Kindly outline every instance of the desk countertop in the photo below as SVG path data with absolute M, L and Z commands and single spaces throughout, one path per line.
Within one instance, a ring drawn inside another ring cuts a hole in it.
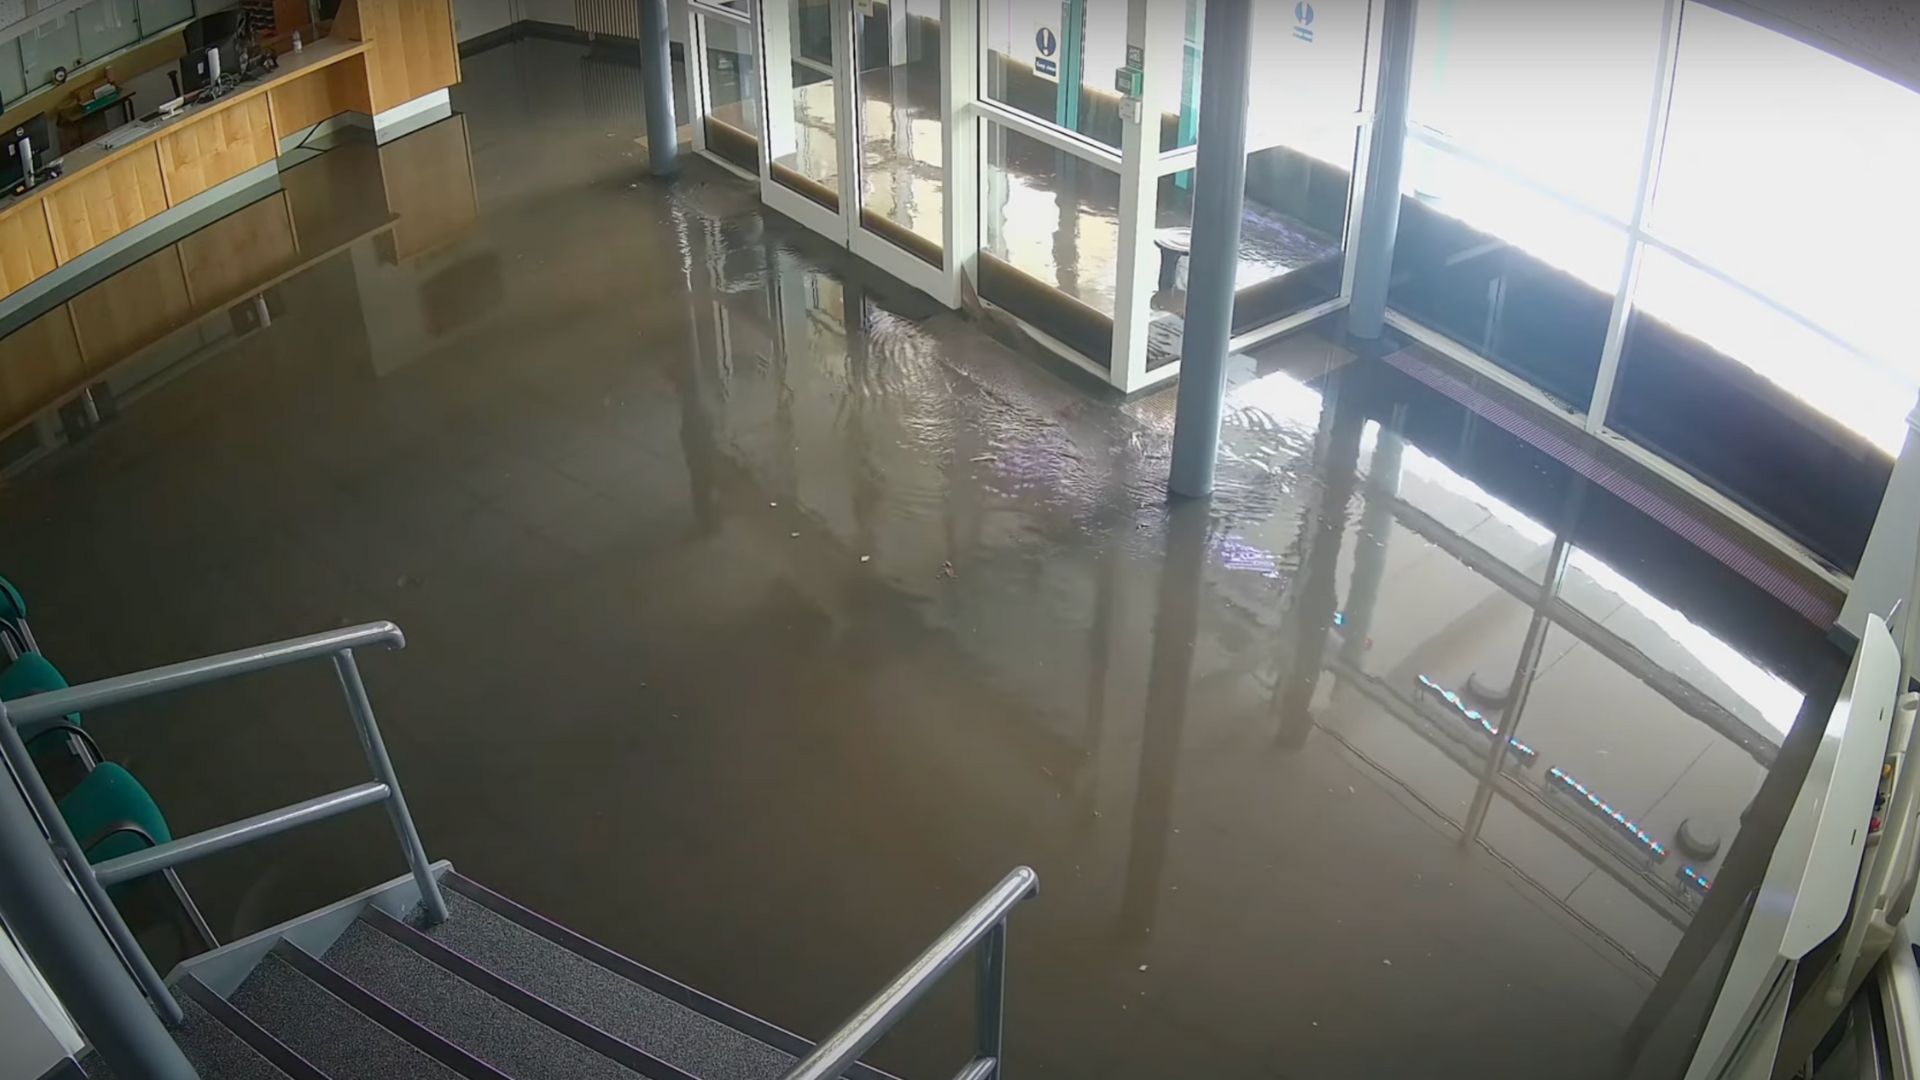
M 60 188 L 91 170 L 151 144 L 159 135 L 191 121 L 213 115 L 303 75 L 365 52 L 369 47 L 367 42 L 326 38 L 297 53 L 289 52 L 279 57 L 279 67 L 264 77 L 242 85 L 220 97 L 193 104 L 166 118 L 151 122 L 146 132 L 129 144 L 109 147 L 103 143 L 113 132 L 64 155 L 58 162 L 64 169 L 61 178 L 41 184 L 21 195 L 0 199 L 0 218 Z

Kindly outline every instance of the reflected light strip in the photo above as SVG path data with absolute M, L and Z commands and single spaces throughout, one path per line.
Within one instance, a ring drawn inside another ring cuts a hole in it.
M 1559 783 L 1550 786 L 1550 790 L 1560 790 L 1571 793 L 1592 812 L 1598 814 L 1617 832 L 1638 845 L 1657 861 L 1664 861 L 1670 852 L 1647 832 L 1599 797 L 1561 768 L 1555 767 L 1549 771 L 1549 778 Z
M 1422 688 L 1443 701 L 1458 715 L 1477 727 L 1490 737 L 1498 737 L 1498 730 L 1477 710 L 1468 708 L 1456 693 L 1441 686 L 1427 675 L 1416 676 Z M 1508 750 L 1525 765 L 1531 765 L 1537 756 L 1537 751 L 1515 738 L 1507 738 Z

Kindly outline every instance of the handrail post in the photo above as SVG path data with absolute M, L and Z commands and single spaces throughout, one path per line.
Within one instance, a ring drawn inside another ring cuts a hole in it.
M 184 1014 L 98 879 L 31 758 L 15 725 L 0 705 L 0 753 L 26 801 L 45 835 L 38 838 L 41 843 L 50 843 L 54 856 L 65 866 L 72 881 L 129 970 L 168 1026 L 176 1027 L 184 1022 Z
M 389 789 L 387 808 L 405 857 L 420 890 L 429 925 L 438 925 L 448 918 L 447 906 L 435 879 L 388 753 L 379 732 L 370 701 L 351 649 L 344 649 L 334 655 L 334 664 L 369 763 L 380 781 Z
M 977 1055 L 982 1058 L 991 1058 L 994 1064 L 987 1080 L 1000 1080 L 1003 1076 L 1003 1052 L 1008 921 L 1004 916 L 979 945 L 976 996 Z
M 156 1080 L 196 1080 L 195 1072 L 152 1011 L 139 986 L 127 979 L 121 958 L 99 933 L 96 916 L 126 929 L 103 897 L 94 898 L 94 914 L 74 893 L 59 858 L 49 846 L 23 789 L 32 786 L 17 765 L 16 752 L 24 749 L 0 705 L 0 749 L 5 751 L 8 767 L 0 777 L 0 871 L 0 912 L 76 1023 L 116 1075 L 152 1077 Z M 55 826 L 72 845 L 72 836 L 56 813 Z M 146 958 L 134 948 L 127 960 L 142 964 Z M 162 985 L 158 988 L 165 1001 L 178 1007 Z M 72 875 L 85 882 L 93 879 L 86 873 Z

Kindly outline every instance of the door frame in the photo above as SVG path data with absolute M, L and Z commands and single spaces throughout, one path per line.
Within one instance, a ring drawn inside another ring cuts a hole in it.
M 933 265 L 866 228 L 862 222 L 863 162 L 855 33 L 857 0 L 831 0 L 834 101 L 838 156 L 838 209 L 830 209 L 773 178 L 773 161 L 785 150 L 775 136 L 777 118 L 792 124 L 791 34 L 770 35 L 768 28 L 775 19 L 785 20 L 799 0 L 756 0 L 752 15 L 760 70 L 761 118 L 760 190 L 763 203 L 950 308 L 961 307 L 963 275 L 971 261 L 969 247 L 977 248 L 977 210 L 972 201 L 976 155 L 971 97 L 973 67 L 971 49 L 973 0 L 942 0 L 942 263 Z

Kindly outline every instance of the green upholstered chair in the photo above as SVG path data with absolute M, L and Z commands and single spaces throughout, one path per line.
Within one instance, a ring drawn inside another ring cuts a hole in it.
M 69 684 L 55 666 L 39 653 L 27 653 L 12 661 L 0 674 L 0 701 L 12 701 L 33 695 L 67 688 Z M 54 739 L 65 736 L 79 740 L 93 756 L 91 764 L 103 760 L 98 748 L 84 730 L 79 713 L 69 713 L 62 720 L 39 723 L 23 729 L 21 733 L 31 749 L 37 752 L 51 745 Z
M 57 802 L 61 813 L 90 864 L 97 864 L 172 841 L 173 837 L 161 810 L 142 784 L 122 766 L 109 762 L 94 767 L 79 784 Z M 218 948 L 218 940 L 173 870 L 160 872 L 191 926 L 209 949 Z M 122 902 L 129 885 L 109 890 L 118 902 Z
M 59 800 L 59 808 L 90 863 L 98 863 L 171 841 L 172 835 L 159 808 L 145 788 L 124 767 L 108 761 L 93 769 L 73 790 Z
M 24 653 L 39 652 L 27 621 L 27 606 L 24 597 L 12 583 L 0 576 L 0 649 L 7 659 L 13 659 Z

